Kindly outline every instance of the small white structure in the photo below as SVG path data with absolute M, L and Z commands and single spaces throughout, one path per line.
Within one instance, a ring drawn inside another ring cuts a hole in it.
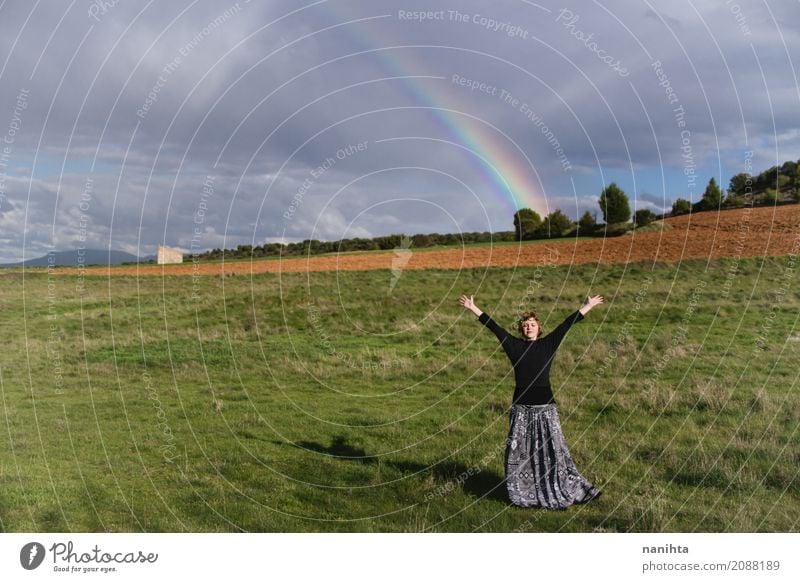
M 183 254 L 180 250 L 165 246 L 158 245 L 157 264 L 168 264 L 183 263 Z

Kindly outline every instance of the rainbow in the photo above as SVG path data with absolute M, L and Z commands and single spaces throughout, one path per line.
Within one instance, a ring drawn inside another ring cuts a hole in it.
M 361 49 L 353 55 L 372 55 L 381 69 L 389 72 L 389 77 L 396 77 L 413 103 L 432 114 L 448 139 L 439 140 L 463 147 L 474 162 L 474 166 L 493 186 L 493 193 L 507 208 L 511 214 L 524 207 L 531 208 L 543 216 L 548 213 L 549 207 L 534 167 L 527 155 L 515 142 L 500 129 L 477 117 L 447 105 L 459 103 L 465 93 L 448 80 L 429 77 L 414 77 L 414 72 L 421 70 L 409 55 L 413 49 L 428 48 L 447 51 L 449 47 L 410 45 L 386 46 L 377 36 L 378 26 L 368 22 L 359 25 L 359 34 L 348 34 L 349 39 Z M 317 6 L 324 12 L 333 13 L 331 3 L 325 2 Z M 345 19 L 335 18 L 339 22 Z

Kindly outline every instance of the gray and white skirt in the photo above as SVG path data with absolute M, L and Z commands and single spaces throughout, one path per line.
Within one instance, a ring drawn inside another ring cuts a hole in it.
M 577 469 L 569 452 L 561 427 L 559 415 L 555 404 L 541 405 L 513 405 L 510 414 L 510 426 L 505 455 L 506 484 L 510 500 L 515 505 L 525 507 L 540 507 L 552 509 L 563 509 L 575 503 L 585 503 L 598 497 L 601 492 L 590 483 Z

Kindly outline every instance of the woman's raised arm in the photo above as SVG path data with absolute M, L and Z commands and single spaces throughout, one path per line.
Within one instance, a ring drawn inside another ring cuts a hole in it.
M 479 317 L 484 313 L 475 305 L 473 297 L 475 296 L 470 296 L 462 295 L 458 300 L 461 306 L 470 311 L 478 317 Z
M 598 305 L 603 303 L 604 301 L 603 297 L 599 295 L 591 297 L 586 297 L 588 298 L 584 304 L 579 310 L 584 317 L 591 309 Z
M 476 306 L 473 299 L 473 296 L 462 295 L 459 301 L 462 307 L 470 311 L 477 316 L 480 322 L 486 327 L 491 330 L 502 344 L 509 338 L 511 337 L 506 330 L 499 326 L 489 315 L 485 313 Z

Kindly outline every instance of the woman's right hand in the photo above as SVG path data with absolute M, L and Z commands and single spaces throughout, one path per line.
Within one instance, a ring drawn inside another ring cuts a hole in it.
M 462 295 L 458 300 L 460 305 L 466 309 L 474 313 L 475 315 L 480 316 L 483 312 L 479 309 L 478 309 L 474 302 L 473 296 Z

